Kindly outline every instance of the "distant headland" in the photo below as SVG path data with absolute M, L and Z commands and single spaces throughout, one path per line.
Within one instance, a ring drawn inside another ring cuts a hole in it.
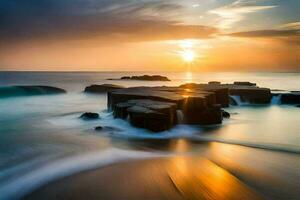
M 149 81 L 172 81 L 167 77 L 159 75 L 143 75 L 141 76 L 124 76 L 118 79 L 107 79 L 110 80 L 132 80 Z

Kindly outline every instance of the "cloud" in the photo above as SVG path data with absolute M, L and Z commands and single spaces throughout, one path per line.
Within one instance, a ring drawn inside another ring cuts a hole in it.
M 98 1 L 96 0 L 70 0 L 66 1 L 44 0 L 2 0 L 0 3 L 0 13 L 3 13 L 0 20 L 0 35 L 2 42 L 6 41 L 6 43 L 30 40 L 86 40 L 92 38 L 98 38 L 99 40 L 114 41 L 139 41 L 162 40 L 190 38 L 203 38 L 208 37 L 218 30 L 212 27 L 196 25 L 185 25 L 181 24 L 177 21 L 170 20 L 167 16 L 175 13 L 182 9 L 181 5 L 167 1 L 159 1 L 107 0 Z
M 270 37 L 287 37 L 300 36 L 300 29 L 291 29 L 289 30 L 259 30 L 243 32 L 240 32 L 228 34 L 227 35 L 239 37 L 265 37 L 263 38 Z
M 287 23 L 280 26 L 280 28 L 285 29 L 300 29 L 300 22 L 290 22 L 292 23 Z
M 289 45 L 298 46 L 300 46 L 300 29 L 276 29 L 272 30 L 259 30 L 242 32 L 230 33 L 232 34 L 227 34 L 227 36 L 238 37 L 255 38 L 270 39 L 276 41 L 283 42 Z
M 215 14 L 219 16 L 220 18 L 218 25 L 219 28 L 224 29 L 228 29 L 232 27 L 235 23 L 239 22 L 244 19 L 246 14 L 257 12 L 259 11 L 271 9 L 277 7 L 274 5 L 257 5 L 258 1 L 256 0 L 237 0 L 232 3 L 219 8 L 214 9 L 209 11 L 209 13 Z

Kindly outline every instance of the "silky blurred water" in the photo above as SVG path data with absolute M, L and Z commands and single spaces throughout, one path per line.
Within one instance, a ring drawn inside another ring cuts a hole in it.
M 163 85 L 176 86 L 187 82 L 204 83 L 210 81 L 220 81 L 224 83 L 230 83 L 234 81 L 247 81 L 256 82 L 259 86 L 279 90 L 300 91 L 300 73 L 163 73 L 127 72 L 0 72 L 0 87 L 15 85 L 46 85 L 59 87 L 67 90 L 67 94 L 4 98 L 0 99 L 0 200 L 2 192 L 9 194 L 9 190 L 25 187 L 21 182 L 17 182 L 18 178 L 28 175 L 34 170 L 42 169 L 56 162 L 63 163 L 77 156 L 86 158 L 86 160 L 75 159 L 83 169 L 96 158 L 88 156 L 96 153 L 99 164 L 103 160 L 101 156 L 103 152 L 111 152 L 104 159 L 114 162 L 116 158 L 126 155 L 125 159 L 145 157 L 144 152 L 164 155 L 166 151 L 153 148 L 147 148 L 140 144 L 131 143 L 130 140 L 145 139 L 180 139 L 185 138 L 190 141 L 199 142 L 204 141 L 231 144 L 248 147 L 246 151 L 255 152 L 250 148 L 261 149 L 265 151 L 271 151 L 275 153 L 279 151 L 294 154 L 298 164 L 300 148 L 300 107 L 281 105 L 231 107 L 226 110 L 233 115 L 230 119 L 224 121 L 223 125 L 206 127 L 181 125 L 176 126 L 172 130 L 157 134 L 153 134 L 145 130 L 131 127 L 126 121 L 113 119 L 112 115 L 106 111 L 106 95 L 94 95 L 82 93 L 85 87 L 92 84 L 112 83 L 128 87 L 133 86 L 159 86 Z M 106 80 L 110 78 L 117 78 L 130 75 L 141 75 L 143 74 L 158 74 L 168 76 L 173 81 L 167 82 L 148 82 L 144 81 Z M 87 111 L 98 112 L 102 118 L 94 121 L 84 121 L 78 118 L 82 113 Z M 103 126 L 114 127 L 121 131 L 110 130 L 97 133 L 94 128 L 99 125 Z M 202 147 L 200 143 L 188 148 L 188 152 L 193 152 Z M 300 166 L 293 163 L 292 170 L 297 170 Z M 281 163 L 280 156 L 274 158 L 275 162 Z M 56 174 L 69 174 L 63 171 L 58 170 Z M 290 170 L 290 165 L 289 168 L 282 167 L 281 171 Z M 166 153 L 177 153 L 169 149 Z M 46 178 L 36 184 L 46 182 Z M 63 166 L 60 170 L 67 170 Z

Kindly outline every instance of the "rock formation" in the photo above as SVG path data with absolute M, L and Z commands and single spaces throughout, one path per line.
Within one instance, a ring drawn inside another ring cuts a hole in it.
M 120 89 L 125 88 L 122 86 L 111 84 L 103 84 L 101 85 L 92 85 L 85 88 L 84 92 L 89 93 L 105 93 L 111 90 Z
M 167 78 L 167 77 L 159 75 L 144 75 L 140 76 L 124 76 L 119 79 L 107 79 L 110 80 L 134 80 L 149 81 L 169 81 L 171 80 Z
M 300 92 L 290 92 L 292 93 L 287 93 L 281 94 L 281 104 L 300 104 Z
M 260 104 L 263 103 L 270 103 L 270 101 L 272 96 L 269 88 L 259 88 L 254 83 L 236 82 L 233 84 L 223 84 L 214 81 L 207 84 L 185 84 L 178 87 L 136 87 L 114 90 L 108 92 L 108 109 L 113 111 L 114 117 L 117 118 L 128 119 L 133 126 L 144 128 L 156 132 L 167 130 L 171 128 L 178 123 L 178 111 L 184 115 L 184 123 L 189 124 L 209 125 L 222 123 L 223 117 L 230 117 L 229 113 L 223 111 L 221 107 L 228 107 L 230 102 L 230 95 L 234 95 L 238 96 L 244 101 Z
M 60 88 L 48 86 L 7 86 L 3 87 L 0 87 L 0 98 L 23 96 L 44 95 L 57 94 L 67 93 L 66 92 L 66 91 Z

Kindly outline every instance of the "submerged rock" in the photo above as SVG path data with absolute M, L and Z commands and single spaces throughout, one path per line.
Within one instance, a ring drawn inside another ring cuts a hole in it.
M 86 112 L 87 113 L 83 113 L 80 117 L 82 119 L 87 120 L 91 120 L 98 119 L 100 117 L 98 113 Z
M 96 132 L 97 131 L 110 132 L 118 131 L 116 132 L 123 131 L 121 129 L 113 127 L 107 126 L 99 126 L 95 127 Z
M 84 92 L 91 93 L 105 93 L 109 91 L 117 89 L 120 89 L 125 88 L 123 86 L 111 84 L 104 84 L 100 85 L 92 85 L 85 88 Z
M 0 98 L 10 97 L 25 96 L 43 95 L 62 94 L 67 92 L 63 89 L 55 87 L 49 86 L 7 86 L 3 87 L 0 87 Z

